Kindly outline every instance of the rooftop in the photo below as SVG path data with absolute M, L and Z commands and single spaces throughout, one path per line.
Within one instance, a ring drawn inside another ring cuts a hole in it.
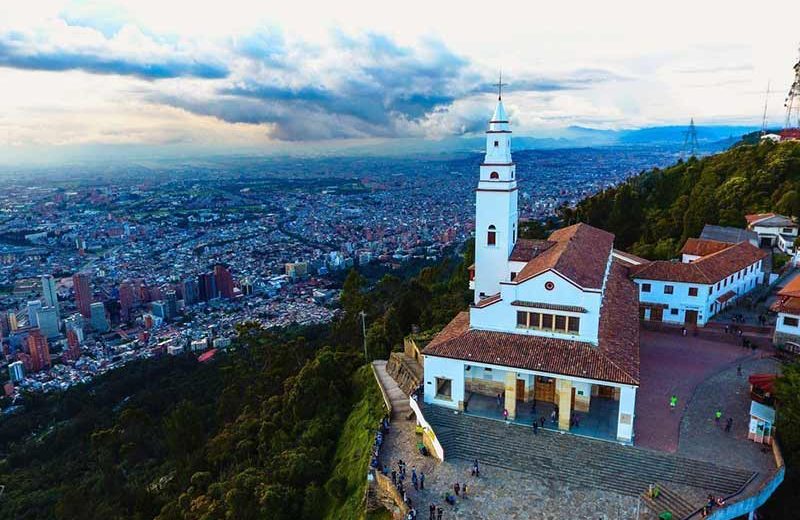
M 700 239 L 712 240 L 730 243 L 736 243 L 744 241 L 749 241 L 758 242 L 758 236 L 756 232 L 738 228 L 706 224 L 701 232 Z
M 608 279 L 600 318 L 599 345 L 572 340 L 532 335 L 470 329 L 469 312 L 460 312 L 422 351 L 426 355 L 457 359 L 592 379 L 639 385 L 639 343 L 638 298 L 636 287 L 627 277 L 627 268 L 619 262 L 614 262 Z

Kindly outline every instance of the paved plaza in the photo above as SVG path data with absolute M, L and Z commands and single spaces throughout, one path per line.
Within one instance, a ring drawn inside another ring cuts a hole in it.
M 750 349 L 744 349 L 733 341 L 717 341 L 708 336 L 698 337 L 681 335 L 677 332 L 657 332 L 642 329 L 640 338 L 641 380 L 636 402 L 635 437 L 634 443 L 638 446 L 672 453 L 678 451 L 681 420 L 698 386 L 719 372 L 731 367 L 735 368 L 737 364 L 760 355 L 763 351 L 759 350 L 754 354 Z M 678 397 L 678 405 L 674 411 L 669 408 L 669 397 L 674 394 Z M 720 387 L 708 388 L 713 396 L 728 391 Z
M 700 504 L 708 492 L 723 496 L 747 481 L 747 475 L 758 474 L 747 488 L 757 486 L 775 470 L 771 452 L 746 439 L 749 402 L 747 376 L 754 373 L 775 373 L 780 365 L 764 347 L 755 351 L 740 347 L 735 339 L 710 335 L 685 337 L 675 332 L 641 331 L 642 386 L 637 397 L 636 448 L 547 432 L 534 436 L 529 426 L 533 418 L 530 405 L 520 405 L 521 416 L 516 424 L 505 425 L 497 420 L 501 412 L 493 398 L 472 396 L 468 411 L 472 417 L 432 408 L 429 421 L 440 424 L 438 434 L 451 455 L 442 463 L 417 453 L 413 421 L 395 421 L 382 453 L 384 462 L 395 468 L 400 457 L 408 463 L 409 473 L 406 488 L 421 518 L 426 519 L 431 502 L 443 507 L 445 518 L 492 520 L 533 518 L 540 519 L 587 518 L 602 520 L 648 518 L 650 514 L 636 496 L 650 478 L 665 483 L 691 503 Z M 607 470 L 597 462 L 586 442 L 608 447 L 599 457 L 620 464 L 616 479 L 606 479 Z M 480 479 L 472 476 L 470 459 L 463 454 L 465 443 L 483 454 Z M 459 497 L 453 507 L 443 502 L 444 493 L 453 493 L 453 483 L 468 486 L 468 498 Z M 470 434 L 461 429 L 462 441 L 454 438 L 456 416 L 486 433 Z M 412 466 L 426 475 L 424 491 L 414 491 L 409 478 Z M 559 452 L 559 444 L 575 444 L 573 458 Z M 673 392 L 680 398 L 676 411 L 669 410 L 668 399 Z M 506 458 L 492 456 L 505 443 L 510 451 Z M 474 435 L 484 435 L 490 448 L 476 444 Z M 724 419 L 733 419 L 732 432 L 724 432 Z M 548 413 L 547 406 L 537 403 L 536 416 Z M 724 418 L 719 424 L 714 419 L 714 410 L 721 409 Z M 633 450 L 626 456 L 610 457 L 617 450 Z M 680 473 L 681 479 L 669 479 L 670 471 Z M 693 470 L 678 467 L 689 463 Z M 680 483 L 684 477 L 695 482 Z

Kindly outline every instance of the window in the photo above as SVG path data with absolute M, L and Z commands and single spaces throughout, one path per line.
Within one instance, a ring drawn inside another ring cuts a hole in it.
M 580 318 L 578 317 L 569 317 L 568 326 L 568 332 L 573 334 L 577 334 L 579 333 L 580 325 Z
M 510 280 L 513 281 L 514 281 L 517 275 L 517 273 L 515 272 L 511 272 L 510 275 Z
M 791 228 L 783 228 L 783 233 L 786 234 L 791 234 L 793 233 L 793 229 Z
M 711 295 L 713 291 L 713 286 L 709 286 L 708 289 L 708 294 Z
M 440 378 L 436 377 L 436 399 L 442 399 L 451 400 L 452 394 L 452 380 L 445 378 Z
M 523 327 L 527 328 L 528 326 L 528 313 L 523 311 L 517 311 L 517 326 L 519 327 Z
M 499 175 L 498 172 L 491 172 L 490 177 L 491 180 L 497 180 L 499 179 Z
M 689 287 L 688 291 L 688 295 L 691 296 L 697 296 L 698 294 L 698 288 L 696 287 Z
M 649 293 L 651 290 L 651 284 L 647 283 L 643 283 L 642 285 L 641 283 L 641 292 Z
M 517 311 L 517 327 L 573 334 L 578 334 L 580 327 L 580 318 L 576 317 L 561 315 L 546 314 L 535 312 Z
M 541 324 L 541 328 L 551 330 L 553 329 L 553 315 L 549 314 L 543 314 L 542 317 Z
M 673 294 L 674 290 L 674 287 L 671 285 L 665 285 L 663 290 L 664 294 Z
M 494 142 L 494 147 L 499 147 L 499 142 L 500 141 L 496 140 Z
M 680 309 L 674 308 L 670 310 L 671 315 L 678 315 Z
M 496 244 L 496 229 L 494 225 L 490 225 L 488 229 L 487 238 L 487 245 L 490 246 L 495 246 Z
M 797 327 L 800 322 L 797 318 L 786 316 L 783 318 L 783 322 L 784 326 Z
M 720 283 L 719 281 L 716 285 L 716 289 L 719 290 L 720 288 Z
M 560 331 L 566 331 L 567 329 L 567 317 L 565 316 L 559 315 L 555 315 L 555 330 Z

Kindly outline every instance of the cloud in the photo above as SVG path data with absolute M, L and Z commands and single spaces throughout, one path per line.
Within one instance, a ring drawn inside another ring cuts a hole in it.
M 10 30 L 0 33 L 0 67 L 31 70 L 58 71 L 81 70 L 89 73 L 133 76 L 149 80 L 183 77 L 218 79 L 226 77 L 230 71 L 218 60 L 196 55 L 191 49 L 146 35 L 138 27 L 127 25 L 122 27 L 110 37 L 94 27 L 71 25 L 63 20 L 51 20 L 46 26 L 29 31 Z

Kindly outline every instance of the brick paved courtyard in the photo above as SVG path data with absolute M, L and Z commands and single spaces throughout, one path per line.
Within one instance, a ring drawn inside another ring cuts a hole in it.
M 735 367 L 737 363 L 753 356 L 752 351 L 728 342 L 682 335 L 672 332 L 658 332 L 642 330 L 640 339 L 641 379 L 636 401 L 635 445 L 662 451 L 675 452 L 678 448 L 681 419 L 697 386 L 713 375 L 727 367 Z M 678 398 L 678 407 L 673 411 L 668 407 L 669 398 L 674 393 Z

